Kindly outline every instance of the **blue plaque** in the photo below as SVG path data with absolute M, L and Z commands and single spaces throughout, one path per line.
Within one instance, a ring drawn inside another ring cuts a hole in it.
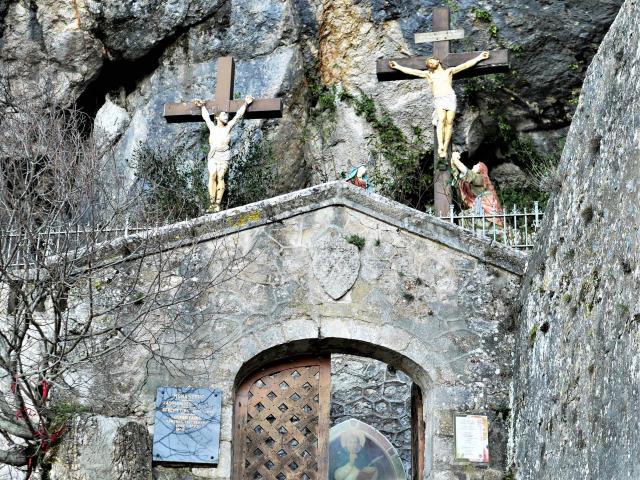
M 216 389 L 185 387 L 159 387 L 157 391 L 155 421 L 153 441 L 153 460 L 157 462 L 189 463 L 198 464 L 217 464 L 219 459 L 220 422 L 221 412 L 221 390 Z

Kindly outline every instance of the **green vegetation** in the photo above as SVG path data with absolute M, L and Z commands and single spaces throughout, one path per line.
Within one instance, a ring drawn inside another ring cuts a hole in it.
M 444 0 L 445 5 L 450 9 L 451 13 L 458 13 L 460 10 L 460 6 L 456 0 Z
M 499 33 L 497 25 L 493 24 L 491 24 L 488 30 L 490 38 L 497 40 L 498 44 L 502 46 L 501 42 L 502 38 Z
M 316 119 L 322 115 L 328 113 L 330 117 L 334 118 L 337 110 L 336 97 L 337 99 L 337 89 L 335 85 L 328 86 L 316 84 L 311 84 L 309 90 L 311 97 L 311 101 L 314 106 L 311 111 L 311 115 L 312 119 Z
M 394 122 L 390 113 L 383 109 L 377 108 L 373 98 L 360 91 L 358 95 L 354 95 L 345 91 L 341 91 L 338 96 L 340 100 L 345 102 L 352 106 L 357 114 L 365 119 L 371 126 L 376 134 L 376 138 L 371 145 L 372 153 L 380 159 L 384 158 L 388 164 L 389 169 L 383 172 L 379 167 L 373 172 L 372 181 L 379 189 L 382 194 L 414 208 L 424 210 L 427 204 L 431 200 L 430 195 L 433 183 L 431 160 L 433 154 L 432 147 L 427 145 L 422 129 L 414 126 L 411 138 L 407 138 Z
M 271 141 L 263 139 L 250 146 L 248 153 L 244 156 L 240 155 L 231 163 L 227 181 L 226 192 L 224 201 L 227 209 L 255 202 L 272 196 L 276 184 L 278 169 Z
M 524 46 L 519 44 L 514 43 L 507 46 L 511 53 L 518 58 L 520 58 L 524 52 Z
M 348 237 L 346 237 L 346 241 L 351 244 L 357 246 L 358 250 L 362 250 L 364 247 L 366 242 L 365 238 L 360 236 L 356 234 L 353 234 Z
M 579 101 L 581 91 L 580 87 L 572 90 L 571 96 L 568 102 L 571 105 L 577 105 Z
M 499 133 L 498 144 L 507 161 L 524 167 L 525 171 L 532 180 L 530 185 L 516 188 L 498 188 L 498 194 L 504 207 L 514 205 L 518 208 L 530 208 L 537 201 L 541 210 L 545 209 L 551 193 L 559 187 L 556 167 L 565 141 L 559 142 L 554 153 L 547 155 L 541 154 L 535 147 L 531 139 L 518 135 L 514 128 L 509 124 L 505 116 L 496 114 L 494 109 L 493 113 L 497 119 Z
M 205 130 L 203 130 L 199 153 L 193 155 L 189 153 L 192 147 L 181 146 L 171 150 L 140 145 L 135 151 L 131 163 L 136 173 L 143 200 L 136 213 L 139 220 L 147 222 L 173 222 L 200 216 L 206 213 L 209 206 L 208 177 L 206 157 L 208 149 Z M 231 208 L 264 199 L 271 195 L 276 179 L 276 164 L 271 143 L 265 140 L 261 140 L 251 146 L 246 154 L 237 153 L 230 165 L 226 183 L 226 192 L 223 201 L 225 208 Z
M 475 19 L 480 22 L 490 24 L 487 29 L 490 38 L 494 40 L 497 46 L 508 49 L 513 54 L 517 57 L 520 57 L 524 51 L 524 46 L 517 44 L 510 44 L 501 34 L 498 27 L 495 23 L 492 23 L 492 17 L 490 13 L 484 10 L 472 7 L 471 12 L 475 15 Z
M 475 16 L 475 19 L 481 22 L 491 22 L 492 18 L 491 14 L 487 11 L 479 8 L 473 7 L 472 6 L 471 11 Z
M 530 348 L 533 348 L 535 344 L 536 339 L 539 327 L 538 324 L 534 324 L 530 330 L 529 335 L 529 344 Z
M 53 431 L 57 430 L 65 426 L 72 417 L 79 414 L 92 412 L 91 411 L 90 407 L 74 402 L 59 402 L 51 405 L 49 411 L 50 418 L 49 429 Z
M 498 101 L 496 100 L 499 93 L 504 92 L 506 79 L 506 74 L 500 73 L 496 74 L 491 74 L 478 77 L 474 77 L 462 80 L 462 87 L 465 94 L 471 99 L 475 97 L 479 97 L 487 101 L 492 109 L 497 109 L 499 105 Z
M 145 145 L 141 145 L 135 151 L 131 162 L 143 194 L 143 205 L 139 206 L 142 219 L 148 221 L 177 221 L 196 217 L 203 214 L 208 206 L 208 196 L 206 182 L 206 163 L 203 158 L 206 154 L 202 150 L 198 156 L 187 155 L 188 148 L 178 148 L 171 150 L 155 149 Z
M 314 83 L 309 86 L 309 90 L 311 97 L 310 101 L 313 106 L 310 111 L 310 118 L 311 122 L 320 132 L 322 139 L 326 141 L 335 128 L 337 119 L 337 89 L 335 85 L 327 86 Z

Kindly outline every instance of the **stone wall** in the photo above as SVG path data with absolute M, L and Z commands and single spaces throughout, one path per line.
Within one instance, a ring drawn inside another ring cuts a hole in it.
M 640 386 L 640 306 L 637 293 L 640 287 L 640 85 L 640 3 L 636 0 L 627 0 L 590 68 L 563 155 L 560 173 L 562 188 L 554 200 L 553 210 L 547 213 L 542 238 L 530 263 L 524 286 L 517 347 L 517 366 L 514 393 L 514 468 L 519 479 L 640 479 L 640 462 L 636 453 L 640 438 L 638 426 L 638 398 Z
M 74 440 L 65 442 L 54 450 L 56 461 L 48 475 L 48 480 L 80 480 L 91 479 L 148 480 L 152 475 L 151 456 L 151 439 L 145 426 L 139 422 L 118 418 L 112 418 L 101 416 L 82 415 L 74 418 L 66 435 Z
M 161 261 L 171 267 L 164 279 L 171 284 L 183 278 L 200 285 L 224 271 L 233 273 L 200 294 L 153 312 L 143 327 L 153 338 L 72 373 L 77 388 L 68 392 L 73 399 L 91 405 L 92 412 L 147 424 L 153 431 L 155 390 L 159 386 L 210 386 L 223 389 L 220 464 L 215 468 L 175 468 L 154 466 L 154 479 L 163 480 L 178 478 L 228 479 L 231 471 L 233 400 L 237 380 L 269 362 L 301 354 L 342 353 L 374 358 L 407 373 L 422 391 L 425 429 L 425 478 L 454 479 L 464 474 L 475 480 L 489 474 L 486 470 L 453 465 L 452 415 L 454 411 L 487 413 L 492 421 L 490 475 L 498 476 L 505 468 L 506 430 L 500 416 L 508 402 L 513 341 L 511 304 L 518 291 L 524 256 L 426 215 L 340 181 L 158 230 L 166 248 Z M 160 258 L 151 257 L 144 263 L 143 276 L 153 282 Z M 74 469 L 63 456 L 52 459 L 54 469 Z M 123 280 L 112 280 L 104 294 L 116 294 Z M 183 243 L 192 235 L 200 239 L 193 253 Z M 361 249 L 346 240 L 353 235 L 365 240 Z M 217 259 L 202 272 L 193 266 L 212 258 Z M 77 449 L 90 448 L 70 435 L 67 440 Z M 224 263 L 235 258 L 251 259 L 243 264 L 232 261 L 225 270 Z M 190 333 L 181 342 L 174 342 L 178 332 Z M 111 267 L 104 270 L 105 277 L 113 274 Z M 128 314 L 137 313 L 132 304 Z M 112 254 L 128 250 L 123 246 Z

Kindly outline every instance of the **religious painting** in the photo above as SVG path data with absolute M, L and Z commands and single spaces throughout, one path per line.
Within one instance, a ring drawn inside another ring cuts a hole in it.
M 386 437 L 373 427 L 355 419 L 351 419 L 331 427 L 329 441 L 329 480 L 406 480 L 406 476 L 400 456 L 394 447 Z

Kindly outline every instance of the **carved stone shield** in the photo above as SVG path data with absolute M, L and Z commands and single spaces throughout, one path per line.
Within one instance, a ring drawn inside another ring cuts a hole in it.
M 347 234 L 331 227 L 316 240 L 312 264 L 313 272 L 327 294 L 335 300 L 340 299 L 352 288 L 359 275 L 360 263 L 360 253 L 356 246 L 347 242 L 346 238 Z

